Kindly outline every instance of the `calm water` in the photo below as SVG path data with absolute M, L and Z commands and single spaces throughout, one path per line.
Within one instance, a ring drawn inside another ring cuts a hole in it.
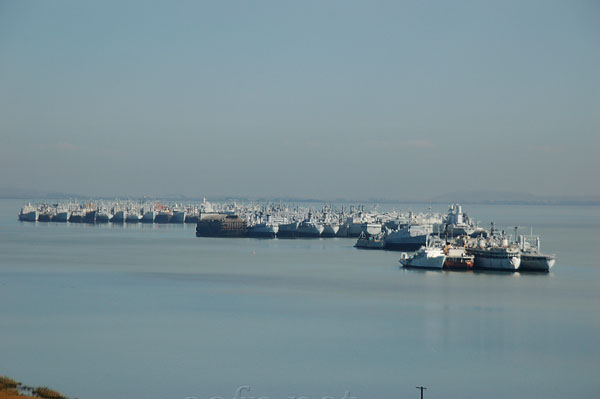
M 427 385 L 426 398 L 526 398 L 600 398 L 600 238 L 600 207 L 467 206 L 465 211 L 484 224 L 494 219 L 499 227 L 532 226 L 542 237 L 542 249 L 557 254 L 557 264 L 549 275 L 406 271 L 398 268 L 398 252 L 355 250 L 352 239 L 280 240 L 234 239 L 201 239 L 194 236 L 194 226 L 101 226 L 19 223 L 15 217 L 23 201 L 0 201 L 0 372 L 30 384 L 51 386 L 66 394 L 85 399 L 128 398 L 233 398 L 238 386 L 252 387 L 242 395 L 284 399 L 293 396 L 341 398 L 347 390 L 353 397 L 378 399 L 418 397 L 417 385 Z

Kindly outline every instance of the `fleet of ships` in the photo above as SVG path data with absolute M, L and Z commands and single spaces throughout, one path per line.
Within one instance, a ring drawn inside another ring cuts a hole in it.
M 554 255 L 543 254 L 540 249 L 540 237 L 519 235 L 517 227 L 513 236 L 492 227 L 488 230 L 477 226 L 462 210 L 459 204 L 451 205 L 446 215 L 431 212 L 423 213 L 392 211 L 387 212 L 365 211 L 364 206 L 341 207 L 325 206 L 318 210 L 301 207 L 292 207 L 282 204 L 259 204 L 213 203 L 203 200 L 200 204 L 190 205 L 175 204 L 168 206 L 159 202 L 149 202 L 143 203 L 128 201 L 78 203 L 74 202 L 49 204 L 25 205 L 19 214 L 19 220 L 35 222 L 88 223 L 195 223 L 197 237 L 245 237 L 278 238 L 356 237 L 356 248 L 417 251 L 411 254 L 401 253 L 400 263 L 405 267 L 435 269 L 472 269 L 518 271 L 526 270 L 548 272 L 555 262 Z

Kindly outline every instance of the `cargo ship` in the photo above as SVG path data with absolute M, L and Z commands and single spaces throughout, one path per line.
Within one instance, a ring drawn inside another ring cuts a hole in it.
M 244 237 L 248 235 L 248 230 L 246 221 L 237 215 L 223 214 L 218 214 L 216 215 L 211 215 L 210 217 L 199 220 L 196 229 L 196 237 Z

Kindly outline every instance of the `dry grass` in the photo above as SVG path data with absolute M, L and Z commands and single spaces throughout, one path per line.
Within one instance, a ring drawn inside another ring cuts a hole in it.
M 0 376 L 0 399 L 37 399 L 41 398 L 48 399 L 67 399 L 67 397 L 58 392 L 46 387 L 31 388 L 23 385 L 17 381 L 5 376 Z M 31 396 L 27 395 L 30 391 Z
M 2 376 L 0 376 L 0 389 L 15 388 L 20 384 L 20 383 L 15 380 L 8 377 Z
M 62 395 L 62 394 L 47 387 L 38 387 L 33 390 L 34 394 L 42 398 L 51 399 L 66 399 L 66 396 Z

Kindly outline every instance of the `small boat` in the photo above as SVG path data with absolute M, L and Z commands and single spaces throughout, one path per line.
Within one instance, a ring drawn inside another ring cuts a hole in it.
M 354 246 L 357 248 L 368 249 L 383 249 L 385 246 L 385 241 L 383 235 L 381 234 L 373 236 L 369 236 L 363 232 L 361 232 Z

